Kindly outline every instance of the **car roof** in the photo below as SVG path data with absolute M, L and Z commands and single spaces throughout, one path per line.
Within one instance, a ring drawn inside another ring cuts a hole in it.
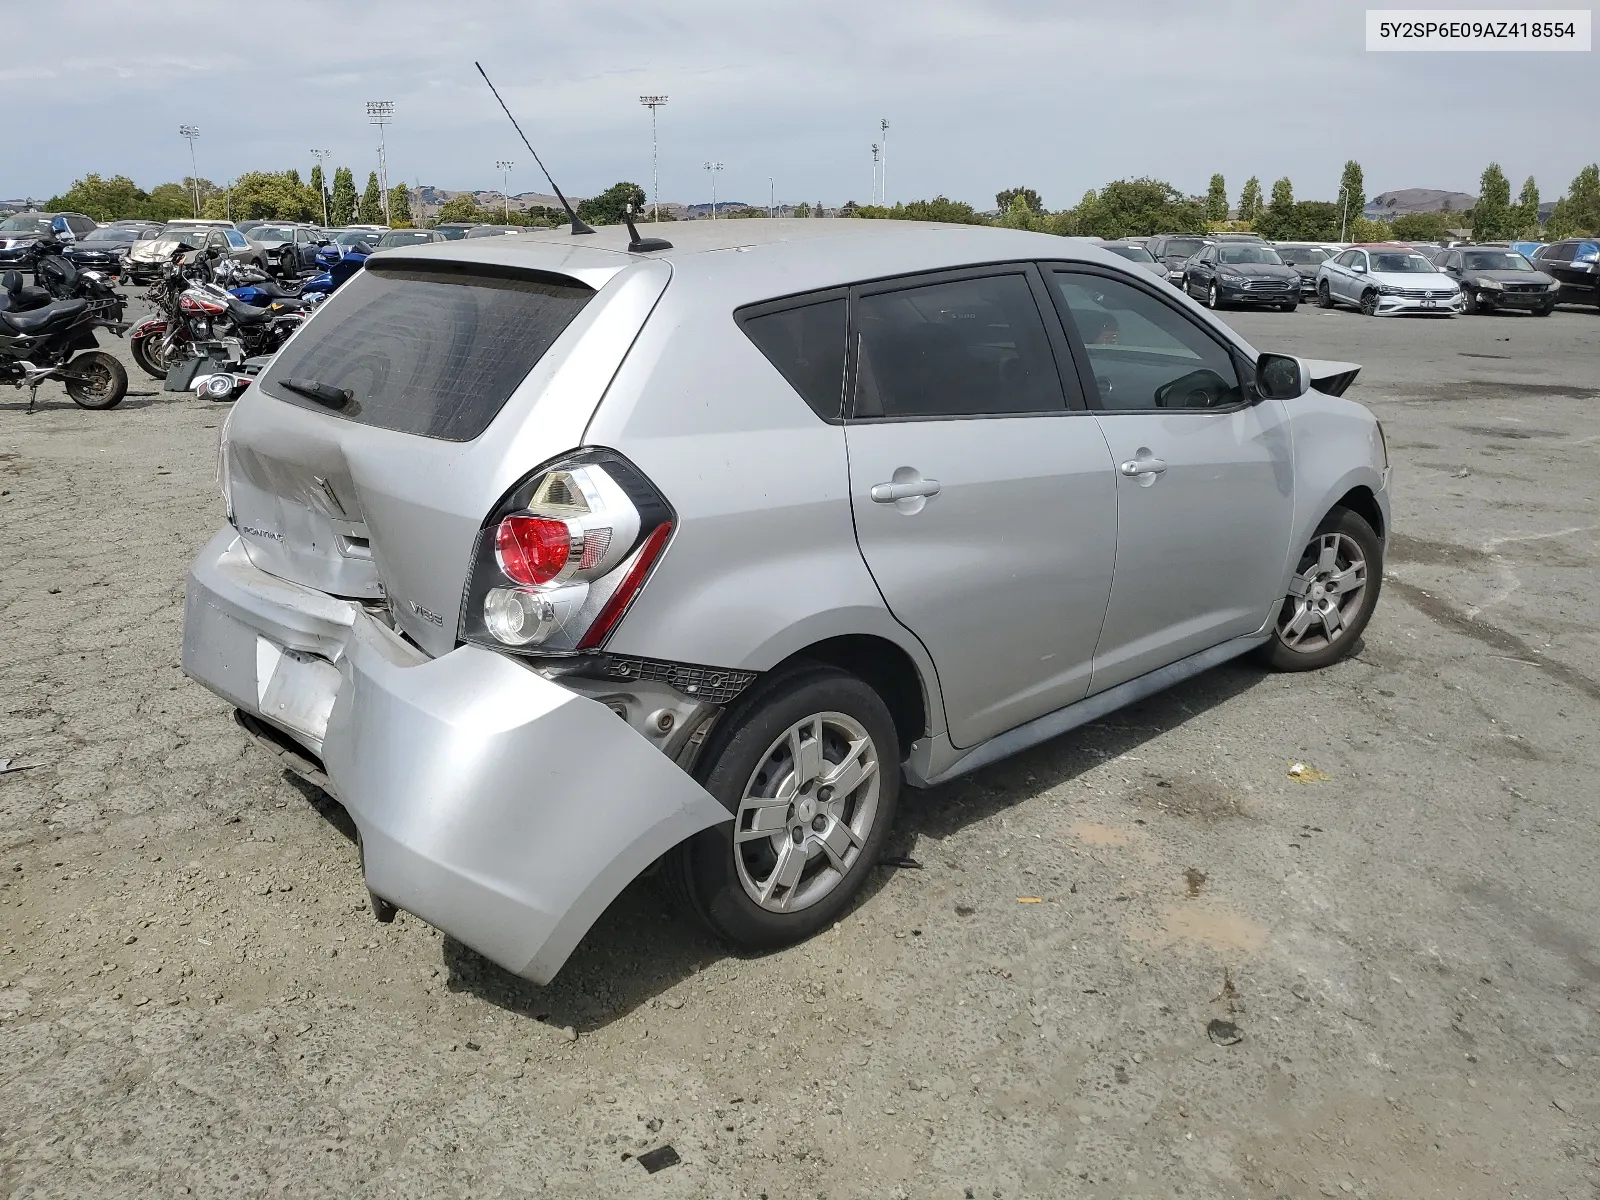
M 475 238 L 399 247 L 379 252 L 384 262 L 442 260 L 563 273 L 597 288 L 633 264 L 649 260 L 670 263 L 675 279 L 710 283 L 733 305 L 875 279 L 1008 261 L 1071 259 L 1105 266 L 1142 281 L 1126 261 L 1090 240 L 991 227 L 870 219 L 765 218 L 733 221 L 698 221 L 640 225 L 641 236 L 661 236 L 673 243 L 669 250 L 630 253 L 628 232 L 623 226 L 603 226 L 590 235 L 571 235 L 566 228 L 529 230 L 515 238 Z
M 1411 250 L 1416 248 L 1408 244 L 1391 242 L 1379 242 L 1375 243 L 1354 243 L 1348 248 L 1355 249 L 1376 249 L 1399 250 Z

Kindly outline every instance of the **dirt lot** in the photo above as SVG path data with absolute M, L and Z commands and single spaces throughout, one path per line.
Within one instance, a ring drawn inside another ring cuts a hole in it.
M 732 959 L 672 914 L 648 881 L 625 893 L 546 990 L 508 976 L 412 919 L 373 922 L 342 811 L 249 745 L 222 704 L 178 671 L 184 568 L 222 520 L 212 465 L 222 409 L 149 387 L 109 414 L 79 411 L 53 391 L 40 414 L 24 416 L 25 393 L 0 392 L 0 755 L 30 769 L 0 775 L 0 1196 L 1143 1197 L 1593 1197 L 1600 1186 L 1600 964 L 1597 538 L 1600 527 L 1600 312 L 1389 323 L 1306 308 L 1234 318 L 1258 346 L 1365 363 L 1355 394 L 1383 417 L 1396 470 L 1396 532 L 1382 601 L 1358 657 L 1321 675 L 1281 677 L 1236 664 L 963 782 L 909 798 L 893 849 L 921 867 L 880 870 L 864 902 L 828 936 L 765 959 Z M 652 1175 L 635 1156 L 669 1143 L 683 1161 Z

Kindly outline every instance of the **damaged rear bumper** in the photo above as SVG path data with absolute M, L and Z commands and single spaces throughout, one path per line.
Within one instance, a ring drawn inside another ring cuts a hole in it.
M 225 529 L 200 553 L 188 581 L 183 652 L 184 672 L 245 712 L 283 732 L 321 760 L 330 790 L 347 809 L 361 836 L 366 883 L 376 896 L 410 912 L 519 975 L 548 983 L 607 904 L 652 861 L 692 834 L 729 818 L 728 812 L 675 763 L 605 706 L 494 652 L 467 645 L 431 660 L 359 605 L 278 579 L 253 567 L 234 530 Z

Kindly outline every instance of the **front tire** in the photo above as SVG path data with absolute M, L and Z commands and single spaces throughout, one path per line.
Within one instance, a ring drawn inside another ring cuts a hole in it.
M 147 374 L 156 379 L 164 379 L 168 371 L 164 362 L 158 362 L 160 337 L 153 335 L 131 340 L 130 347 L 131 354 L 136 364 Z M 156 354 L 152 356 L 152 342 L 156 343 L 155 348 Z
M 1207 304 L 1210 309 L 1215 310 L 1221 308 L 1220 294 L 1217 284 L 1213 281 L 1209 286 L 1207 293 Z
M 1361 312 L 1364 316 L 1373 317 L 1377 315 L 1379 294 L 1375 289 L 1369 289 L 1362 294 L 1359 307 Z
M 126 395 L 129 383 L 126 371 L 121 362 L 105 351 L 89 351 L 75 357 L 63 370 L 63 384 L 69 396 L 83 409 L 104 410 L 116 407 Z
M 1376 606 L 1382 580 L 1383 544 L 1369 523 L 1356 512 L 1337 506 L 1322 520 L 1302 554 L 1280 610 L 1273 636 L 1263 649 L 1266 661 L 1277 670 L 1302 671 L 1324 668 L 1352 653 Z
M 766 951 L 799 942 L 828 927 L 845 911 L 878 861 L 894 818 L 900 783 L 900 749 L 893 719 L 882 699 L 859 678 L 821 666 L 774 679 L 739 707 L 713 735 L 698 774 L 707 790 L 733 814 L 733 820 L 696 835 L 677 848 L 668 867 L 673 888 L 715 935 L 740 951 Z
M 1324 309 L 1331 309 L 1335 306 L 1328 280 L 1324 279 L 1318 282 L 1316 290 L 1316 302 L 1318 307 Z
M 1539 317 L 1547 317 L 1551 315 L 1555 307 L 1554 302 L 1535 309 L 1533 314 Z
M 1468 315 L 1477 315 L 1482 311 L 1473 292 L 1469 289 L 1462 288 L 1463 302 L 1462 312 Z

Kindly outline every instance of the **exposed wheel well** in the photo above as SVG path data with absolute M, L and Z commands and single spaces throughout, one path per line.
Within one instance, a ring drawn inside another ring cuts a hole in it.
M 926 692 L 916 664 L 905 651 L 886 639 L 871 635 L 846 635 L 818 642 L 792 655 L 774 670 L 806 661 L 825 663 L 855 675 L 874 689 L 883 700 L 893 717 L 903 753 L 928 730 Z
M 1372 491 L 1363 485 L 1352 489 L 1339 499 L 1336 505 L 1353 511 L 1365 519 L 1381 539 L 1387 536 L 1383 521 L 1382 511 Z

